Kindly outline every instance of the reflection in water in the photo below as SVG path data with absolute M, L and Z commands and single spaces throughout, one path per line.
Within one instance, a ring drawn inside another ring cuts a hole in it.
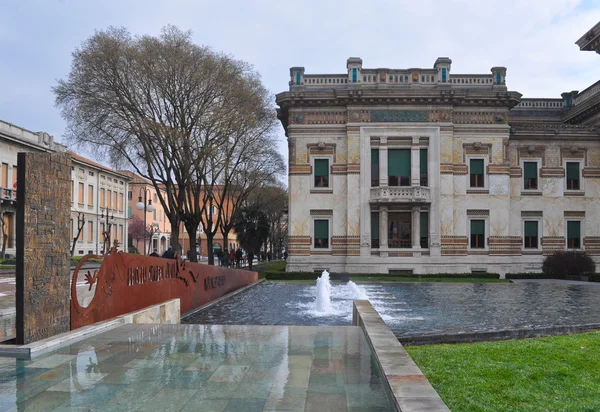
M 504 284 L 474 283 L 400 283 L 396 284 L 361 284 L 368 298 L 384 320 L 398 337 L 428 334 L 478 332 L 483 332 L 510 329 L 521 329 L 597 323 L 600 318 L 600 288 L 594 286 L 526 283 Z M 347 325 L 351 323 L 352 301 L 355 297 L 347 285 L 333 283 L 331 290 L 332 311 L 326 315 L 314 312 L 315 285 L 266 282 L 183 320 L 188 323 L 245 324 Z

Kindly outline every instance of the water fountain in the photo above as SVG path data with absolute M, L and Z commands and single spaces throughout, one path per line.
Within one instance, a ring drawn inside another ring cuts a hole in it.
M 331 296 L 331 285 L 329 273 L 325 269 L 317 280 L 316 285 L 316 311 L 323 313 L 332 313 Z

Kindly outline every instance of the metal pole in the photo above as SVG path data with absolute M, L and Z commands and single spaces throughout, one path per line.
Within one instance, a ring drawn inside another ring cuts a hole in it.
M 144 215 L 144 255 L 147 255 L 146 240 L 146 222 L 147 216 L 146 218 L 147 212 L 146 208 L 147 196 L 147 192 L 148 191 L 144 190 L 144 207 L 143 211 Z

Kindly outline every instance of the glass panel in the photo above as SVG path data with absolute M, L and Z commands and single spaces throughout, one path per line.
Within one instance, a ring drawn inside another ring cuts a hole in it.
M 524 162 L 524 168 L 523 174 L 525 179 L 537 179 L 537 163 L 535 162 Z
M 315 239 L 328 239 L 328 220 L 315 220 L 314 223 L 314 235 Z
M 314 171 L 315 176 L 328 176 L 329 172 L 328 167 L 328 160 L 326 159 L 315 159 L 315 173 Z
M 398 185 L 406 186 L 410 185 L 411 171 L 411 151 L 407 149 L 392 149 L 388 151 L 388 167 L 389 185 L 392 186 L 400 186 Z
M 411 212 L 402 212 L 400 213 L 388 213 L 388 244 L 390 248 L 411 248 Z
M 420 239 L 421 247 L 424 248 L 428 248 L 428 241 L 429 227 L 428 212 L 420 212 Z
M 379 186 L 379 149 L 372 149 L 371 152 L 371 186 Z
M 429 165 L 427 164 L 428 158 L 427 153 L 427 149 L 420 149 L 420 172 L 423 173 L 427 173 L 428 169 L 427 166 Z
M 470 159 L 470 169 L 469 171 L 471 175 L 476 174 L 480 174 L 481 176 L 484 172 L 484 160 L 482 159 Z
M 524 224 L 524 235 L 527 236 L 536 236 L 537 238 L 538 232 L 538 222 L 536 221 L 526 221 Z
M 379 213 L 377 212 L 372 212 L 371 215 L 371 239 L 374 240 L 379 240 Z
M 575 238 L 579 239 L 580 237 L 580 222 L 578 221 L 568 221 L 567 224 L 567 237 L 570 238 Z
M 471 234 L 474 235 L 484 235 L 485 233 L 485 228 L 484 230 L 485 225 L 485 221 L 483 220 L 471 220 Z
M 579 163 L 577 162 L 567 162 L 566 166 L 566 171 L 567 179 L 570 180 L 578 180 L 579 178 Z

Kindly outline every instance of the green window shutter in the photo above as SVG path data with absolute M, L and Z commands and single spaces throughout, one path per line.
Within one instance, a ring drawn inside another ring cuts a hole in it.
M 157 221 L 156 220 L 156 209 L 154 209 L 153 214 L 153 220 Z
M 429 229 L 428 224 L 429 226 L 428 213 L 426 212 L 421 212 L 420 215 L 420 237 L 428 237 L 429 231 Z
M 371 152 L 371 164 L 379 164 L 379 149 L 372 149 Z
M 536 221 L 526 221 L 524 224 L 524 235 L 528 237 L 530 236 L 537 237 L 538 237 L 538 222 Z
M 407 149 L 389 149 L 388 152 L 388 176 L 411 176 L 411 151 Z
M 484 225 L 485 221 L 483 220 L 471 220 L 471 234 L 474 235 L 485 235 L 485 230 Z
M 579 163 L 575 162 L 567 162 L 566 173 L 567 175 L 567 179 L 570 179 L 579 180 Z
M 371 212 L 371 239 L 374 240 L 379 240 L 379 213 L 375 212 Z
M 427 173 L 428 171 L 428 166 L 427 161 L 428 163 L 427 149 L 420 149 L 420 173 Z
M 483 174 L 484 172 L 484 160 L 482 159 L 470 159 L 470 166 L 469 171 L 471 175 L 476 174 Z
M 317 176 L 328 176 L 329 174 L 329 163 L 328 159 L 315 159 L 314 163 L 315 167 L 314 175 Z
M 314 223 L 314 237 L 318 239 L 323 238 L 329 238 L 328 231 L 328 220 L 315 220 Z
M 537 179 L 537 163 L 535 162 L 524 162 L 523 173 L 524 178 L 527 179 Z
M 578 221 L 568 221 L 567 224 L 567 238 L 580 238 L 580 222 Z
M 131 218 L 132 216 L 132 207 L 130 206 L 128 206 L 128 218 Z

